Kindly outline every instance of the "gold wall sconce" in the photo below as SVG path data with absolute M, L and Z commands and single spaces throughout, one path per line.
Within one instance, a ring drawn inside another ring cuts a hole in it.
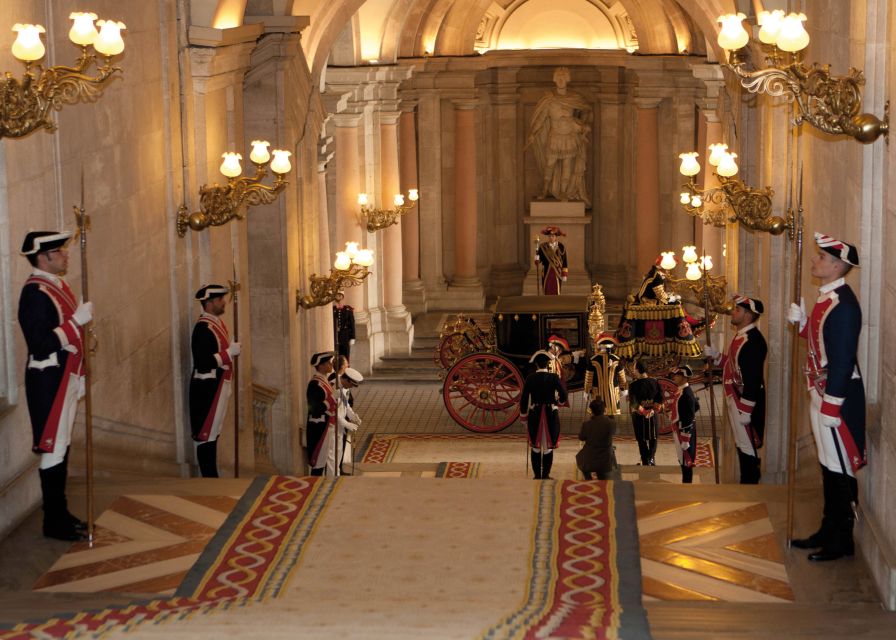
M 198 232 L 210 226 L 220 226 L 235 218 L 240 219 L 244 217 L 243 209 L 248 207 L 272 203 L 287 184 L 284 177 L 291 169 L 290 152 L 278 149 L 268 152 L 270 142 L 257 140 L 252 142 L 251 162 L 256 166 L 255 175 L 251 177 L 243 176 L 240 163 L 242 155 L 234 152 L 226 152 L 222 154 L 223 161 L 218 170 L 229 180 L 227 185 L 204 185 L 200 187 L 200 210 L 191 214 L 186 206 L 179 207 L 176 223 L 177 233 L 181 238 L 185 235 L 188 228 Z M 261 183 L 267 174 L 268 166 L 276 176 L 273 184 L 269 186 Z
M 727 295 L 727 278 L 723 275 L 716 276 L 709 273 L 713 266 L 712 256 L 708 255 L 698 255 L 695 246 L 690 245 L 682 247 L 682 259 L 686 266 L 685 278 L 676 278 L 670 275 L 667 277 L 672 292 L 677 294 L 686 302 L 704 307 L 709 312 L 717 314 L 730 314 L 732 307 L 731 302 Z M 674 268 L 677 264 L 674 251 L 663 251 L 660 267 L 668 271 Z
M 412 210 L 419 198 L 419 193 L 417 189 L 409 189 L 407 200 L 403 194 L 396 194 L 393 199 L 395 209 L 380 209 L 370 206 L 368 195 L 364 193 L 359 194 L 358 199 L 362 217 L 366 219 L 366 225 L 368 232 L 372 233 L 376 231 L 398 223 L 401 216 Z
M 701 218 L 705 224 L 722 227 L 731 222 L 738 222 L 750 230 L 768 232 L 774 235 L 779 235 L 792 226 L 791 221 L 772 214 L 772 197 L 774 193 L 770 187 L 759 189 L 752 188 L 737 178 L 736 154 L 727 151 L 727 145 L 723 143 L 710 144 L 709 164 L 715 167 L 720 186 L 702 190 L 696 183 L 695 177 L 701 170 L 697 151 L 678 154 L 681 161 L 679 172 L 689 179 L 683 186 L 688 190 L 680 194 L 680 203 L 689 215 Z
M 121 30 L 126 28 L 122 22 L 111 20 L 98 20 L 95 13 L 76 12 L 69 14 L 74 23 L 69 32 L 70 41 L 81 47 L 81 53 L 74 66 L 51 66 L 46 68 L 34 63 L 45 56 L 45 47 L 40 37 L 47 30 L 40 24 L 15 24 L 13 30 L 18 34 L 12 46 L 12 54 L 25 64 L 25 73 L 20 81 L 7 71 L 0 80 L 0 138 L 20 138 L 41 127 L 52 133 L 57 125 L 50 117 L 51 110 L 60 110 L 63 105 L 97 101 L 106 83 L 120 68 L 112 65 L 112 58 L 125 50 Z M 97 75 L 92 77 L 85 74 L 91 65 L 95 65 Z
M 344 289 L 360 285 L 370 274 L 369 267 L 373 265 L 374 261 L 373 251 L 369 249 L 359 249 L 358 242 L 346 242 L 345 250 L 336 253 L 336 258 L 328 276 L 321 276 L 313 273 L 310 277 L 310 293 L 304 296 L 300 289 L 296 291 L 296 310 L 300 307 L 307 309 L 337 302 L 344 297 Z
M 800 57 L 811 39 L 802 24 L 806 19 L 806 14 L 775 11 L 760 11 L 758 17 L 760 42 L 772 50 L 766 58 L 767 67 L 751 71 L 750 57 L 747 48 L 751 37 L 742 24 L 746 17 L 743 13 L 721 15 L 718 19 L 722 26 L 717 41 L 728 53 L 727 67 L 737 75 L 743 87 L 753 93 L 764 93 L 774 96 L 786 95 L 797 104 L 799 113 L 794 120 L 795 126 L 805 122 L 826 133 L 850 136 L 863 143 L 872 143 L 882 134 L 888 143 L 889 101 L 886 101 L 883 120 L 869 113 L 862 113 L 862 88 L 866 81 L 862 71 L 850 68 L 847 76 L 835 76 L 830 73 L 830 66 L 814 63 L 810 66 L 803 63 Z

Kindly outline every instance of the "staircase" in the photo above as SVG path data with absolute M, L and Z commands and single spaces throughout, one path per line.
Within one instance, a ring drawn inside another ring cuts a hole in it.
M 432 336 L 420 336 L 416 332 L 410 355 L 390 355 L 384 356 L 373 365 L 373 371 L 368 380 L 375 381 L 388 381 L 422 383 L 439 383 L 442 369 L 436 365 L 434 358 L 435 350 L 439 342 L 438 335 Z

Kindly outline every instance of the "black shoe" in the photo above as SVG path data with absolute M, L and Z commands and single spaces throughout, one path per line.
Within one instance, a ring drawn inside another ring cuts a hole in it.
M 83 541 L 87 539 L 86 532 L 79 531 L 73 527 L 65 527 L 45 528 L 43 530 L 44 537 L 71 542 Z
M 808 555 L 808 561 L 821 562 L 836 560 L 845 557 L 850 557 L 854 555 L 854 549 L 850 549 L 842 547 L 841 547 L 827 549 L 823 548 L 816 552 Z
M 802 549 L 817 549 L 823 547 L 823 537 L 820 531 L 804 539 L 793 539 L 790 543 L 791 547 Z

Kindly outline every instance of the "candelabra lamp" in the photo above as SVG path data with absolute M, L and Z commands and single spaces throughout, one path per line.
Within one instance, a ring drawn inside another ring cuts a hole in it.
M 223 161 L 219 170 L 228 180 L 228 185 L 204 185 L 200 187 L 200 210 L 190 214 L 186 205 L 179 208 L 176 225 L 178 235 L 183 238 L 188 228 L 198 232 L 210 226 L 220 226 L 235 218 L 241 220 L 244 216 L 244 210 L 250 207 L 274 202 L 287 183 L 283 177 L 292 169 L 289 159 L 291 152 L 278 149 L 268 152 L 269 142 L 257 140 L 252 142 L 253 148 L 249 158 L 255 166 L 255 175 L 251 177 L 241 175 L 241 154 L 230 152 L 222 153 Z M 276 177 L 271 185 L 262 184 L 262 180 L 266 177 L 268 165 Z
M 310 277 L 310 294 L 304 295 L 300 290 L 296 290 L 296 310 L 300 307 L 306 309 L 321 306 L 340 301 L 344 296 L 344 289 L 360 285 L 370 274 L 369 268 L 374 262 L 373 252 L 369 249 L 359 249 L 357 242 L 346 242 L 344 251 L 337 252 L 334 264 L 328 276 L 321 276 L 313 273 Z
M 368 195 L 364 193 L 359 194 L 358 199 L 362 217 L 366 219 L 367 230 L 372 233 L 376 231 L 398 223 L 401 216 L 409 212 L 415 205 L 419 198 L 418 189 L 409 189 L 407 198 L 408 204 L 403 194 L 396 194 L 393 199 L 395 207 L 391 209 L 380 209 L 370 206 Z
M 723 227 L 730 222 L 738 222 L 750 230 L 768 232 L 774 235 L 779 235 L 792 226 L 791 220 L 772 214 L 772 197 L 774 193 L 770 187 L 759 189 L 750 187 L 736 177 L 738 170 L 735 153 L 728 152 L 726 143 L 710 144 L 709 164 L 715 167 L 719 186 L 706 189 L 699 188 L 694 178 L 701 171 L 697 152 L 687 152 L 678 155 L 681 160 L 680 173 L 689 179 L 684 186 L 687 191 L 680 193 L 680 203 L 687 213 L 703 220 L 704 224 Z
M 767 67 L 753 70 L 747 46 L 751 38 L 742 24 L 746 17 L 743 13 L 721 15 L 718 19 L 722 26 L 718 38 L 718 44 L 728 52 L 727 66 L 737 75 L 742 86 L 750 92 L 779 96 L 785 95 L 795 102 L 799 112 L 794 119 L 795 126 L 805 122 L 826 133 L 850 136 L 863 143 L 871 143 L 882 135 L 888 143 L 889 101 L 885 103 L 883 119 L 869 113 L 862 113 L 862 88 L 866 81 L 862 71 L 850 68 L 847 76 L 836 76 L 831 74 L 829 65 L 807 65 L 801 61 L 802 52 L 811 40 L 802 23 L 807 20 L 804 13 L 785 13 L 781 10 L 763 11 L 758 14 L 759 40 L 770 52 L 766 59 Z
M 51 119 L 51 110 L 61 110 L 63 105 L 97 101 L 110 78 L 122 69 L 112 64 L 112 58 L 125 50 L 121 34 L 124 24 L 113 20 L 97 20 L 97 14 L 78 12 L 69 14 L 74 23 L 69 32 L 70 41 L 81 47 L 81 54 L 73 66 L 56 66 L 44 67 L 35 63 L 45 56 L 45 47 L 40 36 L 47 31 L 40 24 L 15 24 L 12 30 L 18 33 L 12 47 L 12 54 L 26 65 L 23 78 L 17 79 L 8 71 L 0 81 L 0 138 L 20 138 L 39 128 L 54 132 L 57 124 Z M 96 66 L 96 76 L 86 75 L 92 65 Z
M 727 292 L 727 278 L 723 275 L 715 276 L 708 273 L 713 267 L 712 256 L 706 255 L 698 256 L 695 246 L 683 246 L 682 251 L 682 258 L 686 266 L 685 278 L 675 278 L 669 274 L 667 281 L 672 292 L 679 295 L 683 301 L 704 307 L 711 314 L 731 314 L 732 305 Z M 670 266 L 664 268 L 675 268 L 674 251 L 663 252 L 664 260 L 668 257 Z M 708 318 L 707 321 L 710 325 L 715 318 Z

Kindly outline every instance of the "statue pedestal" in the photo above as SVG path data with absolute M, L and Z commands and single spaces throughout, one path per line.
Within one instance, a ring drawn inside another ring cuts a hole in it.
M 529 215 L 523 219 L 528 229 L 528 259 L 530 267 L 523 284 L 523 295 L 538 295 L 540 283 L 534 258 L 535 254 L 535 238 L 540 235 L 541 229 L 548 225 L 556 225 L 567 235 L 560 238 L 566 249 L 568 265 L 568 280 L 562 286 L 561 291 L 562 295 L 588 295 L 591 291 L 591 279 L 584 265 L 586 228 L 591 222 L 591 216 L 585 214 L 585 204 L 580 201 L 549 201 L 530 201 Z

